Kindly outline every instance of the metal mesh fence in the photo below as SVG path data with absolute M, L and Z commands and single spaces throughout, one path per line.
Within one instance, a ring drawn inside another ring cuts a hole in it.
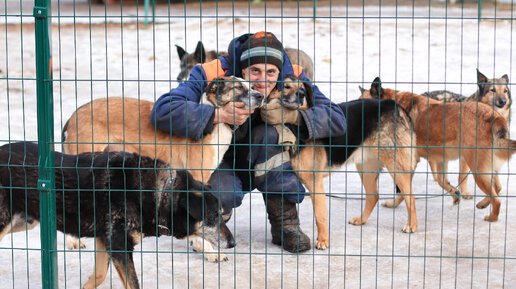
M 514 160 L 509 159 L 515 148 L 510 94 L 514 74 L 514 1 L 168 1 L 8 0 L 0 3 L 0 142 L 0 274 L 4 288 L 94 288 L 405 288 L 511 288 L 516 280 L 516 253 L 514 217 Z M 273 63 L 275 43 L 258 52 L 241 36 L 262 31 L 273 33 L 286 50 L 281 66 L 259 66 L 262 62 Z M 241 123 L 227 99 L 261 107 Z M 280 98 L 281 114 L 261 113 L 274 94 Z M 246 48 L 264 58 L 254 62 L 252 53 L 241 59 Z M 242 92 L 248 86 L 266 98 Z M 269 91 L 263 79 L 276 79 Z M 301 76 L 292 64 L 304 67 Z M 80 244 L 68 239 L 80 235 Z M 301 106 L 313 97 L 310 108 Z M 308 246 L 299 229 L 311 240 Z

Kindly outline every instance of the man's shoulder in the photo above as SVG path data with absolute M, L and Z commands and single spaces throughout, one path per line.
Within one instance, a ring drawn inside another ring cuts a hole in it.
M 211 81 L 216 78 L 224 76 L 226 72 L 227 71 L 223 69 L 222 61 L 220 59 L 217 59 L 201 64 L 202 69 L 205 74 L 207 82 Z

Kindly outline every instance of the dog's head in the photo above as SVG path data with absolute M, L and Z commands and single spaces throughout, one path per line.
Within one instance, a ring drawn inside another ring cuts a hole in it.
M 245 104 L 245 108 L 250 109 L 255 109 L 263 105 L 264 97 L 261 93 L 251 88 L 248 81 L 234 76 L 229 76 L 227 77 L 223 77 L 217 78 L 210 82 L 206 90 L 205 96 L 207 101 L 216 107 L 221 107 L 230 102 L 242 102 Z
M 493 106 L 495 109 L 503 114 L 502 111 L 509 110 L 512 103 L 509 87 L 508 88 L 509 79 L 506 74 L 499 78 L 494 78 L 492 79 L 488 78 L 477 69 L 477 76 L 478 92 L 476 95 L 477 101 Z
M 196 64 L 203 63 L 207 61 L 206 56 L 206 52 L 204 48 L 203 43 L 199 41 L 194 52 L 190 53 L 186 52 L 181 46 L 175 45 L 177 49 L 178 56 L 180 61 L 180 72 L 177 77 L 177 80 L 180 81 L 187 79 L 193 68 Z
M 369 99 L 391 99 L 396 100 L 396 91 L 391 89 L 384 89 L 382 86 L 382 82 L 380 78 L 381 77 L 376 77 L 371 84 L 371 85 L 370 89 L 365 89 L 360 86 L 359 87 L 361 94 L 360 98 Z
M 235 246 L 235 241 L 231 232 L 223 220 L 221 215 L 222 211 L 218 199 L 210 193 L 210 187 L 194 179 L 190 173 L 184 170 L 178 170 L 171 174 L 166 174 L 161 180 L 163 191 L 164 199 L 169 198 L 169 202 L 165 201 L 165 205 L 172 206 L 172 214 L 167 214 L 167 226 L 173 229 L 173 235 L 178 238 L 182 238 L 191 235 L 196 235 L 201 236 L 210 243 L 223 245 L 227 248 L 231 248 Z
M 284 78 L 283 89 L 277 89 L 272 92 L 271 93 L 268 98 L 268 102 L 274 99 L 280 99 L 282 106 L 288 109 L 295 109 L 306 110 L 314 105 L 313 94 L 313 90 L 311 84 L 303 81 L 297 78 L 291 77 Z
M 195 65 L 200 64 L 211 61 L 215 59 L 220 55 L 227 55 L 227 52 L 217 52 L 212 50 L 206 51 L 201 41 L 198 41 L 195 51 L 191 53 L 186 52 L 181 46 L 175 45 L 177 49 L 178 56 L 180 61 L 180 72 L 177 77 L 177 81 L 183 81 L 187 79 L 193 69 Z

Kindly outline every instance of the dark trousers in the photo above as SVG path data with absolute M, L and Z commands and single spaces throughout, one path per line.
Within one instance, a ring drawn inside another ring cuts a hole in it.
M 239 143 L 232 145 L 226 153 L 222 162 L 217 169 L 212 175 L 209 181 L 213 193 L 220 201 L 224 211 L 240 206 L 243 200 L 244 194 L 251 191 L 255 188 L 264 194 L 275 194 L 282 195 L 288 200 L 293 203 L 300 203 L 304 197 L 305 190 L 293 170 L 288 153 L 278 143 L 279 136 L 275 128 L 269 125 L 261 124 L 253 127 L 245 145 Z

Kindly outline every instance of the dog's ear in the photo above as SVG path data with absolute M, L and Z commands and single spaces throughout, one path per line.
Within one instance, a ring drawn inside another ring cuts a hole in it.
M 176 46 L 179 59 L 182 60 L 184 55 L 188 53 L 180 46 L 176 45 L 174 46 Z
M 216 78 L 210 82 L 206 89 L 206 93 L 208 94 L 215 95 L 217 99 L 210 99 L 210 97 L 208 97 L 211 102 L 212 100 L 212 102 L 216 100 L 216 105 L 221 105 L 221 98 L 220 96 L 225 87 L 226 83 L 226 80 L 222 78 Z
M 206 53 L 202 42 L 200 41 L 198 41 L 194 54 L 194 58 L 198 63 L 202 63 L 206 62 Z
M 358 87 L 362 95 L 365 91 L 367 90 L 365 89 L 361 86 L 359 85 Z
M 208 214 L 218 214 L 218 203 L 215 197 L 210 192 L 211 188 L 210 186 L 194 179 L 192 175 L 185 170 L 178 170 L 177 172 L 173 190 L 176 190 L 180 197 L 179 202 L 181 207 L 187 210 L 188 214 L 198 221 L 205 219 Z
M 487 85 L 488 83 L 488 78 L 478 70 L 478 67 L 477 70 L 477 82 L 479 86 L 482 85 Z
M 381 85 L 381 81 L 380 77 L 376 77 L 373 81 L 371 85 L 370 92 L 371 97 L 381 99 L 381 97 L 383 94 L 383 89 Z
M 489 82 L 488 78 L 477 69 L 477 84 L 479 89 L 479 93 L 477 95 L 478 98 L 480 99 L 487 91 L 489 85 L 488 81 Z
M 505 74 L 500 78 L 504 79 L 508 84 L 509 82 L 509 78 L 507 74 Z

